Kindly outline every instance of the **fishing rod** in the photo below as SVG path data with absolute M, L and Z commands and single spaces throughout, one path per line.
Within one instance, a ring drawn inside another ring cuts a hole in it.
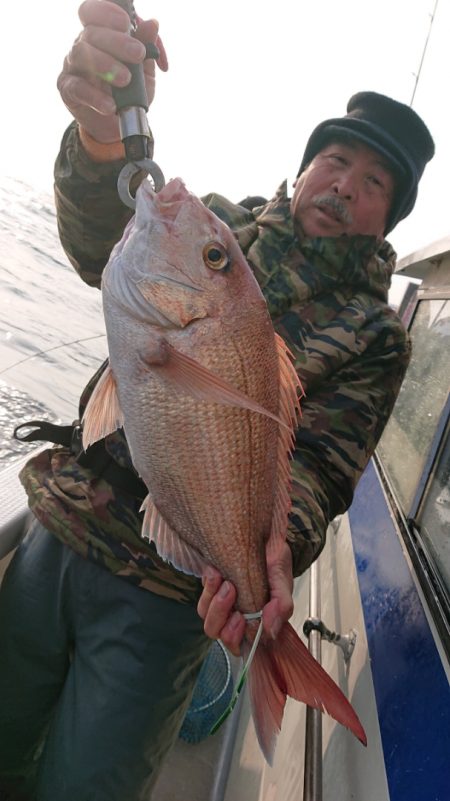
M 106 336 L 107 335 L 104 333 L 99 334 L 59 344 L 59 345 L 31 354 L 17 361 L 13 364 L 1 370 L 0 371 L 0 375 L 1 375 L 28 361 L 37 357 L 44 356 L 49 353 L 68 346 L 79 344 Z
M 435 0 L 435 3 L 433 11 L 430 16 L 430 22 L 428 32 L 423 49 L 418 71 L 415 76 L 416 78 L 411 99 L 409 106 L 412 108 L 422 68 L 424 61 L 431 32 L 438 4 L 438 0 Z

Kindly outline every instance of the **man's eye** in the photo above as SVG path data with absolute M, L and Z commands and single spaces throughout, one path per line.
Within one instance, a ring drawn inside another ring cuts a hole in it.
M 374 185 L 378 187 L 383 188 L 383 184 L 381 180 L 376 176 L 375 175 L 372 175 L 368 176 L 369 181 Z
M 330 158 L 334 160 L 340 164 L 344 164 L 343 165 L 347 164 L 347 161 L 345 157 L 339 154 L 331 154 Z

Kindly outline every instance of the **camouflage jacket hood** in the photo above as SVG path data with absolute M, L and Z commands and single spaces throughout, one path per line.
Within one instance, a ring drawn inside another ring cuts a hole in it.
M 205 204 L 230 225 L 258 279 L 277 330 L 289 344 L 306 393 L 293 462 L 292 510 L 288 535 L 292 550 L 295 576 L 305 570 L 322 549 L 328 523 L 351 504 L 354 488 L 375 447 L 395 402 L 410 356 L 409 340 L 402 324 L 387 303 L 387 294 L 396 255 L 388 243 L 378 244 L 375 238 L 364 236 L 297 240 L 292 223 L 285 182 L 271 201 L 251 211 L 214 193 L 204 198 Z M 199 591 L 199 583 L 160 561 L 153 549 L 140 539 L 141 517 L 136 499 L 118 492 L 102 478 L 81 467 L 67 450 L 54 447 L 30 461 L 21 474 L 33 511 L 48 529 L 76 550 L 139 585 L 178 600 L 194 601 Z M 80 146 L 75 124 L 70 126 L 64 137 L 55 170 L 58 223 L 61 241 L 73 266 L 88 285 L 100 287 L 102 272 L 114 244 L 118 240 L 131 213 L 121 204 L 116 191 L 117 175 L 123 163 L 93 164 Z M 124 434 L 117 432 L 106 439 L 106 449 L 120 466 L 131 466 Z M 92 381 L 81 399 L 83 405 L 92 388 Z

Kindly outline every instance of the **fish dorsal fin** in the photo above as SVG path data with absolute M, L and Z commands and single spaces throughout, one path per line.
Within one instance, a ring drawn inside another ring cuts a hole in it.
M 271 531 L 267 546 L 268 557 L 275 557 L 286 538 L 288 516 L 291 505 L 290 491 L 291 485 L 291 477 L 290 460 L 295 442 L 295 432 L 300 414 L 300 399 L 304 393 L 292 360 L 292 356 L 283 339 L 276 333 L 276 341 L 279 360 L 280 388 L 279 413 L 283 423 L 278 432 L 277 467 L 277 481 Z
M 184 327 L 194 320 L 206 317 L 208 313 L 204 293 L 195 287 L 173 281 L 161 279 L 152 280 L 145 278 L 135 284 L 147 302 L 174 325 Z
M 160 557 L 169 562 L 177 569 L 185 573 L 201 577 L 206 566 L 206 562 L 198 552 L 179 537 L 168 525 L 148 495 L 142 504 L 141 511 L 145 510 L 144 518 L 141 535 L 150 542 L 154 542 L 155 546 Z
M 96 385 L 88 402 L 83 417 L 83 448 L 85 449 L 90 445 L 115 431 L 123 426 L 123 416 L 118 399 L 116 383 L 110 366 L 108 365 Z
M 286 426 L 284 419 L 272 413 L 226 381 L 191 357 L 177 350 L 170 344 L 166 343 L 168 359 L 162 364 L 155 364 L 151 367 L 160 371 L 164 377 L 175 389 L 180 390 L 196 399 L 245 409 L 259 413 L 271 418 L 281 425 Z M 287 433 L 291 436 L 291 424 Z

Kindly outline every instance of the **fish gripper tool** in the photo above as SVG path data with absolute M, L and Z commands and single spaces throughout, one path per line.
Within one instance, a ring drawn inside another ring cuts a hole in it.
M 111 88 L 118 112 L 121 139 L 124 145 L 127 163 L 120 172 L 118 179 L 118 193 L 123 203 L 134 210 L 136 202 L 130 191 L 132 180 L 140 171 L 146 172 L 152 180 L 155 192 L 160 191 L 165 184 L 164 176 L 160 168 L 149 156 L 150 146 L 152 140 L 147 118 L 147 113 L 149 105 L 144 76 L 143 64 L 126 64 L 132 76 L 128 85 L 122 88 L 116 87 Z M 127 12 L 130 19 L 130 34 L 135 33 L 137 26 L 137 19 L 132 0 L 113 0 Z M 152 42 L 146 45 L 147 53 L 147 58 L 159 58 L 159 50 Z

